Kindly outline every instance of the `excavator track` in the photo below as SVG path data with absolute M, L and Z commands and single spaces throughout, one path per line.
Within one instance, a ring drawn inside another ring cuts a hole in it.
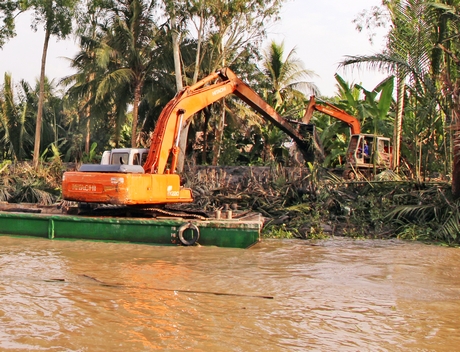
M 144 208 L 143 210 L 168 216 L 170 217 L 191 218 L 199 220 L 205 220 L 207 217 L 194 213 L 190 212 L 178 212 L 180 211 L 170 209 L 170 210 L 166 209 L 154 208 Z
M 192 219 L 199 220 L 205 220 L 209 217 L 205 213 L 197 211 L 184 211 L 173 209 L 169 209 L 165 207 L 136 207 L 98 204 L 89 206 L 85 204 L 79 206 L 78 215 L 87 216 L 128 217 L 144 217 L 159 218 L 159 217 Z

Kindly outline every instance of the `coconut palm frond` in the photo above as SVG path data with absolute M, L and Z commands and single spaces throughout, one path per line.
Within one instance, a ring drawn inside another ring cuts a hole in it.
M 296 90 L 303 94 L 310 93 L 315 94 L 319 94 L 319 90 L 314 83 L 307 81 L 308 78 L 315 76 L 313 71 L 305 69 L 302 61 L 297 58 L 295 48 L 291 50 L 284 59 L 284 43 L 282 42 L 279 44 L 274 41 L 272 41 L 267 51 L 265 52 L 263 65 L 266 73 L 270 80 L 270 85 L 271 95 L 273 95 L 278 107 L 291 96 L 296 97 L 289 93 Z
M 455 241 L 460 233 L 460 213 L 457 211 L 453 212 L 448 218 L 440 227 L 438 231 L 442 235 L 442 239 L 450 243 Z
M 434 206 L 430 204 L 426 205 L 425 203 L 421 205 L 406 205 L 397 207 L 388 213 L 387 218 L 389 220 L 396 220 L 394 219 L 401 220 L 411 222 L 417 221 L 418 222 L 422 222 L 434 217 L 436 211 Z
M 120 69 L 106 75 L 101 81 L 98 87 L 96 95 L 96 100 L 99 101 L 108 94 L 109 94 L 118 88 L 122 85 L 128 85 L 132 79 L 134 74 L 131 69 Z
M 329 182 L 330 183 L 334 185 L 339 185 L 343 183 L 343 178 L 335 174 L 330 171 L 327 171 L 327 173 L 325 177 L 324 176 L 324 180 Z
M 16 185 L 18 186 L 15 192 L 15 197 L 14 201 L 19 203 L 23 202 L 28 203 L 37 203 L 43 205 L 50 205 L 54 203 L 56 199 L 51 193 L 45 190 L 37 188 L 41 186 L 35 182 L 30 183 L 26 182 L 27 183 Z
M 11 193 L 10 193 L 8 188 L 2 186 L 1 188 L 0 186 L 0 201 L 5 202 L 7 202 L 11 197 Z
M 312 82 L 303 81 L 301 82 L 296 82 L 291 84 L 290 87 L 302 93 L 303 94 L 307 93 L 309 94 L 316 95 L 320 94 L 319 88 L 318 88 L 316 84 Z

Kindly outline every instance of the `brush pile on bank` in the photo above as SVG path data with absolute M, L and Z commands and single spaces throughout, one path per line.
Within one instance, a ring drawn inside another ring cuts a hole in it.
M 191 206 L 211 211 L 228 206 L 242 210 L 252 210 L 260 213 L 267 218 L 263 234 L 268 237 L 299 238 L 324 238 L 330 236 L 348 236 L 356 238 L 398 238 L 412 240 L 436 241 L 453 245 L 459 243 L 460 223 L 459 202 L 452 199 L 449 183 L 443 182 L 421 183 L 401 178 L 390 172 L 381 175 L 372 181 L 347 182 L 340 177 L 320 168 L 298 168 L 214 167 L 189 169 L 186 178 L 186 186 L 193 189 L 195 201 Z
M 7 159 L 0 164 L 0 201 L 11 203 L 37 203 L 41 205 L 50 205 L 59 200 L 63 168 L 62 162 L 51 162 L 46 164 L 42 164 L 36 171 L 30 162 L 13 163 Z

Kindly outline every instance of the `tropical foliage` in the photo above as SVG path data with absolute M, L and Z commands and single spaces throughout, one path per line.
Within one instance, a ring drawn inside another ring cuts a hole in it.
M 103 150 L 113 147 L 150 145 L 149 138 L 160 112 L 169 100 L 184 86 L 193 84 L 223 66 L 229 66 L 283 116 L 295 120 L 300 120 L 311 94 L 328 101 L 358 118 L 363 132 L 393 137 L 395 177 L 413 179 L 418 182 L 435 178 L 452 179 L 453 196 L 460 198 L 460 44 L 460 0 L 386 0 L 369 15 L 360 18 L 367 24 L 389 24 L 386 48 L 380 53 L 369 56 L 348 56 L 341 65 L 352 65 L 386 72 L 389 76 L 374 87 L 350 84 L 337 74 L 337 94 L 333 97 L 321 97 L 315 84 L 314 70 L 306 69 L 296 56 L 295 48 L 286 49 L 283 43 L 272 42 L 263 51 L 259 49 L 270 23 L 276 20 L 284 0 L 79 0 L 7 0 L 0 3 L 0 48 L 7 40 L 14 41 L 16 17 L 31 15 L 31 27 L 46 30 L 39 82 L 14 82 L 14 78 L 5 72 L 0 94 L 0 170 L 6 170 L 6 165 L 32 160 L 35 168 L 43 161 L 52 163 L 57 174 L 63 169 L 57 160 L 72 162 L 96 160 Z M 266 123 L 242 102 L 232 96 L 205 108 L 191 120 L 184 144 L 188 166 L 196 164 L 259 165 L 290 165 L 292 161 L 286 146 L 289 141 L 281 131 Z M 342 122 L 316 113 L 313 119 L 327 156 L 323 166 L 341 168 L 344 164 L 349 132 Z M 46 57 L 50 36 L 65 38 L 72 34 L 78 38 L 80 52 L 69 61 L 76 72 L 56 82 L 46 79 Z M 410 208 L 404 209 L 393 203 L 392 219 L 406 221 L 421 214 L 423 219 L 451 225 L 458 222 L 456 209 L 450 208 L 444 215 L 437 209 L 417 208 L 416 198 Z M 2 190 L 4 199 L 18 199 L 6 185 Z M 29 184 L 24 186 L 24 194 L 33 194 L 28 191 Z M 6 176 L 4 185 L 12 184 Z
M 456 27 L 458 19 L 455 15 L 460 7 L 458 1 L 394 0 L 385 1 L 378 16 L 389 19 L 391 24 L 386 50 L 379 54 L 370 56 L 350 56 L 341 64 L 364 66 L 393 74 L 397 77 L 397 104 L 395 108 L 394 139 L 400 159 L 406 169 L 418 179 L 426 178 L 433 172 L 448 173 L 452 160 L 458 153 L 449 152 L 457 145 L 452 139 L 455 135 L 452 129 L 456 124 L 456 98 L 452 95 L 455 90 L 458 69 L 455 62 L 458 45 Z M 454 171 L 454 185 L 457 189 L 456 175 Z
M 57 146 L 66 160 L 81 160 L 84 151 L 87 155 L 93 142 L 97 145 L 96 153 L 113 146 L 149 145 L 148 136 L 155 126 L 156 116 L 182 85 L 192 84 L 222 65 L 228 65 L 253 87 L 283 116 L 299 120 L 310 94 L 319 95 L 312 71 L 305 69 L 295 54 L 295 48 L 286 51 L 283 43 L 271 42 L 262 54 L 258 49 L 269 22 L 275 20 L 284 1 L 236 0 L 167 1 L 145 0 L 96 1 L 56 0 L 49 2 L 32 1 L 26 3 L 10 0 L 0 6 L 2 40 L 14 40 L 14 21 L 17 16 L 32 13 L 32 26 L 43 25 L 50 35 L 65 37 L 73 31 L 79 38 L 81 51 L 70 61 L 77 73 L 58 82 L 46 82 L 43 59 L 39 87 L 31 87 L 26 81 L 14 86 L 14 77 L 5 77 L 2 98 L 1 141 L 2 155 L 13 160 L 34 158 L 34 166 L 44 152 L 50 154 L 50 144 Z M 382 53 L 371 56 L 350 56 L 342 65 L 363 65 L 388 72 L 390 77 L 372 89 L 355 84 L 350 85 L 337 75 L 337 96 L 328 99 L 359 119 L 365 132 L 394 136 L 397 169 L 401 160 L 402 171 L 419 179 L 430 177 L 435 173 L 449 174 L 452 166 L 457 162 L 453 139 L 457 133 L 450 128 L 457 119 L 457 81 L 459 62 L 457 53 L 458 7 L 457 1 L 387 0 L 373 15 L 390 23 L 387 47 Z M 195 163 L 219 163 L 222 148 L 232 146 L 225 139 L 238 141 L 232 157 L 224 156 L 227 163 L 249 162 L 259 163 L 287 162 L 286 139 L 277 129 L 264 123 L 242 103 L 230 97 L 223 102 L 206 108 L 192 121 L 187 145 L 194 144 L 196 149 L 187 149 Z M 325 166 L 339 166 L 343 164 L 348 135 L 342 123 L 317 114 L 314 120 L 321 134 L 327 157 Z M 30 139 L 34 138 L 34 151 L 30 150 Z M 72 29 L 72 20 L 79 24 Z M 230 131 L 223 133 L 225 124 Z

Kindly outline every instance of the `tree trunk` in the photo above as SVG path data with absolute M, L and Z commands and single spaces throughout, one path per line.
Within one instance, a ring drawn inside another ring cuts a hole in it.
M 180 50 L 179 35 L 177 27 L 176 19 L 174 10 L 172 10 L 171 17 L 170 22 L 171 20 L 173 55 L 175 71 L 176 85 L 177 93 L 183 89 L 182 72 L 181 67 Z M 184 167 L 188 133 L 190 123 L 186 123 L 181 129 L 179 143 L 179 152 L 177 164 L 177 171 L 182 172 Z
M 460 198 L 460 129 L 458 123 L 456 123 L 454 132 L 453 149 L 453 154 L 452 177 L 452 193 L 455 199 Z
M 400 164 L 400 152 L 402 129 L 402 125 L 404 106 L 404 90 L 405 86 L 404 77 L 397 73 L 397 110 L 396 117 L 394 123 L 393 148 L 393 153 L 392 166 L 393 170 L 398 171 Z
M 171 18 L 172 38 L 173 54 L 175 73 L 176 84 L 176 88 L 178 92 L 183 89 L 183 85 L 181 68 L 180 51 L 179 34 L 177 28 L 175 15 L 172 13 Z
M 454 91 L 452 95 L 453 102 L 452 111 L 452 119 L 453 139 L 452 146 L 453 154 L 452 177 L 452 194 L 456 199 L 460 198 L 460 118 L 460 82 L 458 79 L 454 86 Z
M 39 92 L 39 96 L 37 116 L 36 122 L 35 141 L 34 146 L 33 165 L 35 169 L 38 169 L 40 154 L 41 131 L 42 127 L 42 121 L 44 101 L 44 94 L 45 86 L 44 88 L 45 76 L 45 72 L 47 51 L 49 43 L 50 35 L 50 29 L 46 28 L 42 55 L 40 75 Z
M 25 126 L 26 114 L 28 106 L 26 102 L 24 105 L 23 111 L 21 112 L 20 131 L 18 145 L 19 145 L 18 152 L 18 160 L 21 161 L 23 160 L 24 150 L 24 136 Z
M 138 117 L 139 105 L 141 96 L 142 84 L 138 82 L 135 87 L 134 96 L 133 106 L 132 117 L 132 126 L 131 147 L 136 149 L 137 145 L 137 139 L 138 135 L 137 133 Z
M 87 121 L 86 124 L 86 128 L 85 145 L 85 153 L 89 154 L 90 148 L 90 114 L 88 111 L 86 114 Z
M 90 139 L 91 133 L 90 129 L 91 125 L 91 108 L 89 104 L 86 110 L 86 117 L 87 121 L 86 126 L 85 150 L 86 153 L 89 154 L 90 148 Z M 95 73 L 91 73 L 89 78 L 88 78 L 87 82 L 93 81 L 95 76 Z M 90 91 L 86 102 L 87 104 L 92 98 L 92 94 Z M 92 55 L 92 53 L 89 54 Z
M 203 13 L 203 7 L 201 8 L 200 17 L 200 24 L 198 30 L 197 46 L 196 53 L 195 62 L 194 73 L 193 77 L 192 84 L 195 84 L 198 80 L 200 68 L 201 56 L 201 50 L 202 40 L 203 34 L 202 36 L 203 28 L 203 20 L 204 22 Z
M 202 110 L 204 114 L 204 119 L 202 131 L 203 133 L 203 141 L 202 160 L 202 164 L 207 164 L 207 150 L 208 142 L 207 144 L 208 135 L 207 133 L 209 125 L 209 122 L 211 118 L 211 114 L 210 107 L 208 106 Z
M 217 167 L 220 156 L 220 154 L 221 146 L 223 138 L 223 132 L 225 124 L 226 110 L 225 98 L 223 98 L 222 101 L 222 110 L 221 117 L 217 124 L 215 131 L 215 138 L 213 148 L 213 154 L 212 165 Z

